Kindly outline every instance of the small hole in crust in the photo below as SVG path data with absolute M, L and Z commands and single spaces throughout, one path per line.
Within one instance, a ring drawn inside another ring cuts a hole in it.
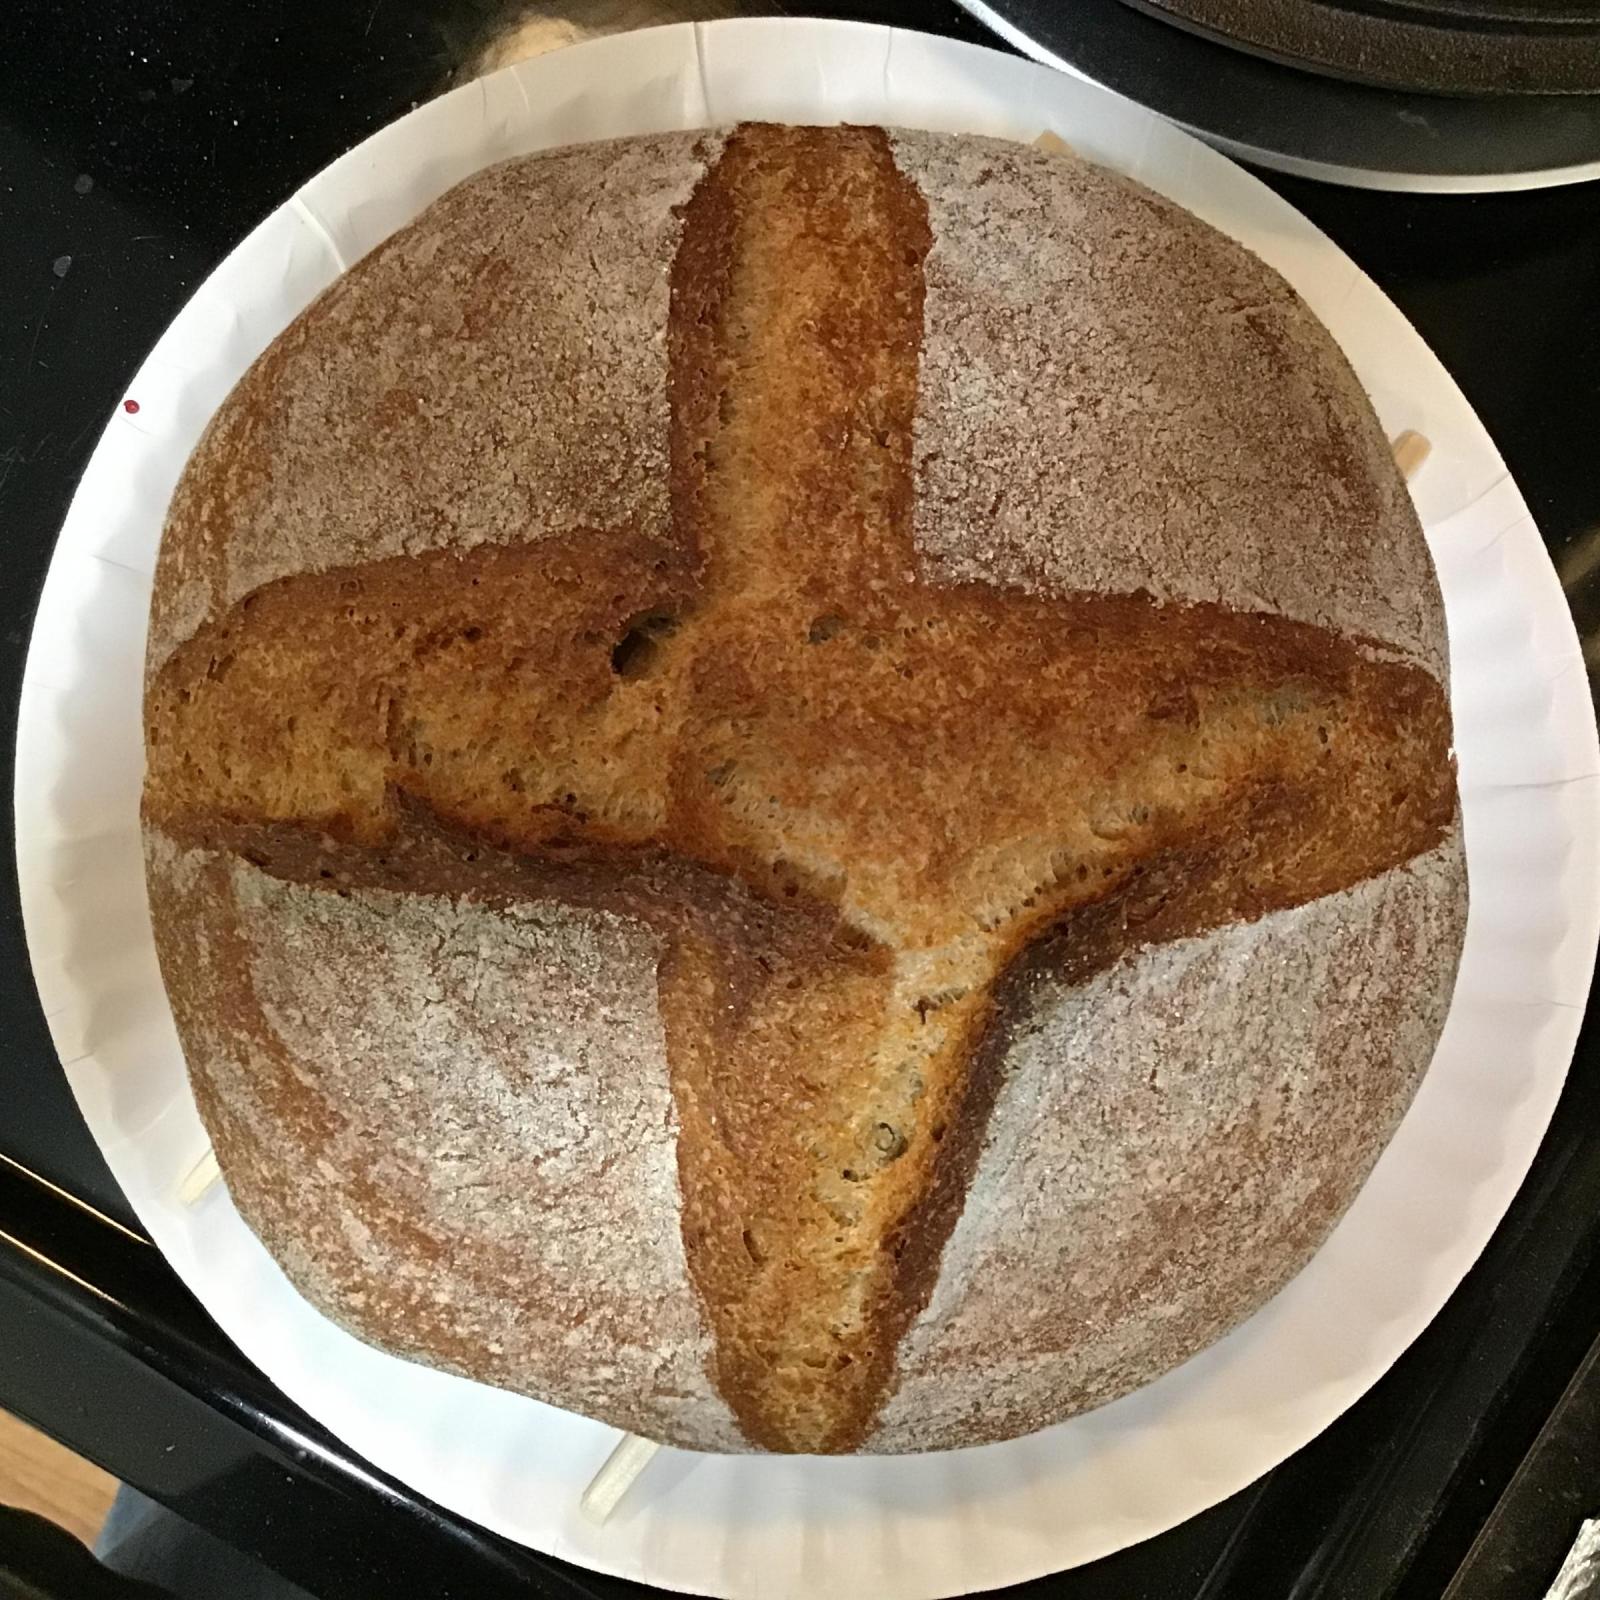
M 613 648 L 611 655 L 611 670 L 620 677 L 630 679 L 642 676 L 648 671 L 658 648 L 655 640 L 642 630 L 634 629 L 628 631 Z
M 874 1127 L 872 1139 L 873 1146 L 887 1163 L 899 1158 L 905 1151 L 908 1143 L 904 1135 L 889 1123 L 881 1122 Z
M 666 613 L 646 613 L 632 620 L 611 651 L 611 669 L 617 676 L 629 680 L 644 677 L 658 662 L 660 641 L 675 630 L 676 618 Z
M 836 637 L 844 626 L 843 620 L 835 614 L 827 613 L 814 618 L 808 630 L 807 641 L 813 645 L 824 643 Z

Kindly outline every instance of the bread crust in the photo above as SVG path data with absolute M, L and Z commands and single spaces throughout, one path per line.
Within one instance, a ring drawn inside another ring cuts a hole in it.
M 757 126 L 556 151 L 469 179 L 344 278 L 255 365 L 210 427 L 176 495 L 157 575 L 147 699 L 146 828 L 158 946 L 200 1103 L 236 1203 L 304 1293 L 372 1342 L 696 1449 L 952 1448 L 1041 1426 L 1148 1380 L 1246 1315 L 1303 1262 L 1350 1201 L 1421 1077 L 1446 1009 L 1465 916 L 1439 601 L 1419 527 L 1362 392 L 1324 329 L 1258 260 L 1165 202 L 1085 164 L 981 139 Z M 1166 1017 L 1173 1094 L 1145 1033 Z M 1083 1082 L 1095 1086 L 1093 1133 L 1073 1123 Z

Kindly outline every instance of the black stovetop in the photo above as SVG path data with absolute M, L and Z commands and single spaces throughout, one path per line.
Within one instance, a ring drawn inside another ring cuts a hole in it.
M 16 707 L 31 616 L 59 524 L 97 435 L 150 344 L 221 255 L 320 166 L 418 101 L 466 77 L 532 8 L 512 0 L 363 0 L 319 6 L 194 0 L 22 0 L 7 12 L 0 72 L 0 692 L 7 805 Z M 1600 1072 L 1591 1016 L 1562 1102 L 1532 1173 L 1490 1247 L 1438 1320 L 1367 1397 L 1312 1445 L 1232 1499 L 1145 1545 L 1019 1591 L 1067 1600 L 1232 1600 L 1540 1596 L 1583 1515 L 1600 1507 L 1600 1387 L 1588 1355 L 1600 1324 Z M 369 1468 L 282 1397 L 230 1347 L 144 1239 L 75 1111 L 34 997 L 9 862 L 0 881 L 0 1403 L 322 1596 L 645 1593 L 549 1561 L 473 1529 Z M 1328 233 L 1396 300 L 1443 359 L 1496 439 L 1542 528 L 1593 661 L 1600 657 L 1600 186 L 1480 197 L 1395 196 L 1264 175 Z M 819 8 L 979 39 L 981 30 L 948 0 L 867 0 Z M 663 0 L 658 16 L 708 15 L 730 6 Z

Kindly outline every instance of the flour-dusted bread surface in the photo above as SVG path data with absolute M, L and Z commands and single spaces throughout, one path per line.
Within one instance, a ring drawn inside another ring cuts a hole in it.
M 1219 248 L 1217 233 L 1187 211 L 1130 180 L 1084 162 L 1024 155 L 997 142 L 897 131 L 894 159 L 926 194 L 936 241 L 926 264 L 928 290 L 919 377 L 923 424 L 918 434 L 915 538 L 931 573 L 1052 591 L 1142 589 L 1161 599 L 1208 601 L 1280 615 L 1387 642 L 1444 676 L 1445 640 L 1435 578 L 1405 487 L 1357 379 L 1325 330 L 1285 281 L 1247 250 Z M 1031 412 L 1025 435 L 1015 425 L 1019 402 Z
M 632 1432 L 694 1436 L 710 1447 L 739 1449 L 741 1436 L 708 1378 L 709 1331 L 684 1265 L 675 1147 L 677 1128 L 656 997 L 654 940 L 620 918 L 550 903 L 500 907 L 426 894 L 330 894 L 268 876 L 238 856 L 180 848 L 154 832 L 148 840 L 159 950 L 186 1048 L 207 1064 L 195 1080 L 202 1113 L 238 1206 L 305 1295 L 350 1331 L 407 1355 L 578 1407 Z
M 157 577 L 146 711 L 148 860 L 160 953 L 201 1108 L 239 1208 L 310 1299 L 373 1343 L 694 1448 L 832 1451 L 953 1448 L 1041 1426 L 1145 1382 L 1225 1331 L 1299 1268 L 1354 1196 L 1426 1068 L 1447 1005 L 1465 917 L 1440 603 L 1419 528 L 1364 395 L 1331 340 L 1284 284 L 1241 248 L 1135 185 L 1077 161 L 983 139 L 755 126 L 586 147 L 504 164 L 456 188 L 325 294 L 259 361 L 212 422 L 175 499 Z
M 1082 986 L 1046 985 L 1015 1023 L 1006 1079 L 937 1287 L 900 1349 L 899 1380 L 865 1447 L 886 1452 L 928 1449 L 966 1429 L 997 1437 L 1025 1433 L 1132 1389 L 1223 1334 L 1298 1270 L 1350 1202 L 1413 1093 L 1447 1014 L 1454 974 L 1447 962 L 1420 972 L 1417 954 L 1461 939 L 1459 834 L 1430 853 L 1344 891 L 1211 934 L 1139 951 Z
M 491 169 L 440 197 L 422 224 L 398 232 L 334 285 L 266 351 L 211 424 L 173 500 L 153 605 L 149 660 L 159 663 L 206 618 L 276 578 L 412 553 L 520 541 L 590 529 L 622 530 L 661 540 L 669 533 L 665 330 L 669 271 L 679 232 L 674 210 L 688 198 L 717 136 L 675 136 L 569 149 Z

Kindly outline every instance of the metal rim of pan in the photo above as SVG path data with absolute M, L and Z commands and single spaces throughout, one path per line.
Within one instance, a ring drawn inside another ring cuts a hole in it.
M 1422 192 L 1481 192 L 1546 186 L 1600 178 L 1600 95 L 1511 93 L 1454 96 L 1377 86 L 1301 69 L 1219 42 L 1118 0 L 960 0 L 964 7 L 1022 53 L 1111 89 L 1157 112 L 1244 160 L 1283 171 L 1361 187 Z

